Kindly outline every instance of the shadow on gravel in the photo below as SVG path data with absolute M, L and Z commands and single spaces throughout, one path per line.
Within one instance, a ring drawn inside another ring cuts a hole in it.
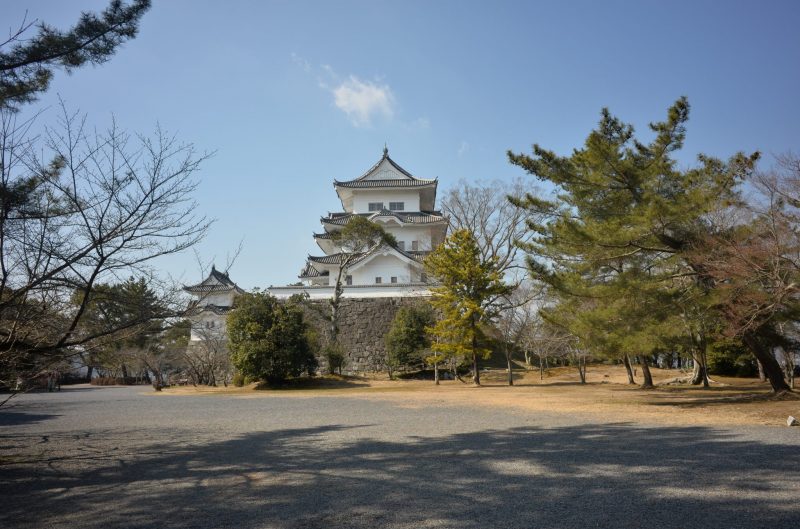
M 5 426 L 16 426 L 35 423 L 48 420 L 60 416 L 53 414 L 44 414 L 24 412 L 20 412 L 8 411 L 0 409 L 0 427 Z
M 13 527 L 152 527 L 177 528 L 212 527 L 366 528 L 431 526 L 464 528 L 519 527 L 573 528 L 582 527 L 702 527 L 706 528 L 791 527 L 800 519 L 800 452 L 797 445 L 744 442 L 740 436 L 700 427 L 645 428 L 628 424 L 549 428 L 529 427 L 385 442 L 363 438 L 355 440 L 342 435 L 348 427 L 340 426 L 255 432 L 221 442 L 186 444 L 184 437 L 154 442 L 147 432 L 107 432 L 85 435 L 68 466 L 51 463 L 0 465 L 1 527 Z M 129 445 L 125 454 L 114 454 L 115 439 L 124 438 Z M 23 436 L 2 435 L 0 445 L 11 441 L 24 444 Z

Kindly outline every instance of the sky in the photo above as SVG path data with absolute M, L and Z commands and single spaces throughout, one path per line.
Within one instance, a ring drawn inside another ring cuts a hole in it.
M 648 123 L 664 119 L 668 108 L 679 96 L 687 96 L 692 107 L 685 146 L 676 156 L 682 167 L 692 167 L 699 153 L 725 158 L 739 151 L 777 154 L 800 149 L 800 1 L 485 1 L 243 1 L 155 0 L 135 39 L 126 43 L 107 64 L 56 75 L 49 91 L 25 112 L 41 112 L 37 123 L 50 124 L 57 118 L 59 96 L 69 108 L 87 113 L 89 123 L 101 129 L 112 121 L 133 132 L 151 133 L 157 125 L 214 156 L 202 164 L 195 198 L 198 213 L 215 220 L 206 238 L 193 250 L 159 260 L 157 267 L 186 284 L 201 280 L 198 260 L 223 268 L 241 242 L 242 250 L 230 270 L 231 277 L 245 289 L 293 283 L 308 254 L 321 255 L 312 238 L 321 216 L 341 208 L 331 182 L 358 177 L 378 160 L 386 143 L 393 159 L 417 177 L 439 179 L 439 195 L 461 180 L 507 180 L 526 175 L 507 161 L 506 151 L 529 152 L 533 142 L 564 155 L 581 146 L 605 106 L 649 140 Z M 63 29 L 73 25 L 82 10 L 101 11 L 108 0 L 7 0 L 0 2 L 0 27 L 10 31 L 26 16 Z

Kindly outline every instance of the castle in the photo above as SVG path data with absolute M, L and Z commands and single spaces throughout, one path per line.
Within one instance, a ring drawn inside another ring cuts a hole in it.
M 343 209 L 320 218 L 323 231 L 312 236 L 324 255 L 309 255 L 299 275 L 300 282 L 296 285 L 269 287 L 268 292 L 281 300 L 296 294 L 306 294 L 311 301 L 330 299 L 333 295 L 340 266 L 347 250 L 336 245 L 330 235 L 356 216 L 361 216 L 379 225 L 396 239 L 397 247 L 380 244 L 352 260 L 342 275 L 343 287 L 342 298 L 349 298 L 345 312 L 363 314 L 352 321 L 359 326 L 368 325 L 369 313 L 374 315 L 373 331 L 387 327 L 397 307 L 408 299 L 431 295 L 422 259 L 445 238 L 448 226 L 447 218 L 435 208 L 438 179 L 418 179 L 394 161 L 384 147 L 382 158 L 362 175 L 355 179 L 343 181 L 334 180 L 333 185 Z M 192 341 L 199 340 L 211 333 L 224 334 L 226 316 L 232 307 L 235 296 L 243 291 L 224 273 L 212 268 L 210 275 L 199 284 L 185 287 L 185 291 L 196 297 L 192 304 Z M 363 359 L 365 363 L 376 364 L 382 348 L 382 333 L 370 333 L 376 344 L 363 344 L 363 329 L 354 329 L 353 342 L 361 349 L 376 350 Z M 343 324 L 343 334 L 349 333 Z

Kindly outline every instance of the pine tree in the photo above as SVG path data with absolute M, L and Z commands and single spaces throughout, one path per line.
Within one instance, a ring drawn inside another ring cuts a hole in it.
M 682 309 L 680 303 L 692 291 L 705 292 L 710 286 L 701 264 L 691 259 L 689 249 L 710 230 L 709 214 L 738 200 L 737 185 L 752 168 L 757 155 L 749 158 L 738 154 L 727 163 L 701 155 L 698 167 L 685 171 L 677 169 L 672 153 L 683 146 L 689 112 L 688 100 L 681 98 L 669 109 L 666 121 L 649 125 L 656 137 L 649 145 L 636 140 L 632 126 L 622 122 L 604 108 L 598 128 L 590 133 L 582 149 L 576 149 L 570 156 L 562 157 L 537 145 L 533 145 L 533 156 L 509 152 L 510 161 L 538 178 L 555 186 L 558 201 L 546 201 L 528 194 L 512 201 L 519 206 L 548 215 L 543 221 L 528 223 L 536 235 L 525 247 L 528 253 L 528 266 L 533 277 L 546 283 L 562 296 L 594 300 L 581 306 L 584 320 L 599 328 L 593 337 L 584 324 L 584 339 L 592 338 L 596 348 L 613 344 L 620 354 L 637 354 L 644 360 L 679 333 L 687 332 L 682 326 L 674 324 Z M 645 366 L 645 386 L 652 385 Z M 701 361 L 702 355 L 696 350 L 696 361 Z
M 128 6 L 120 0 L 112 0 L 107 8 L 99 15 L 87 12 L 81 13 L 78 23 L 67 31 L 60 31 L 44 23 L 37 24 L 38 34 L 27 39 L 25 33 L 34 25 L 23 22 L 20 27 L 10 38 L 0 45 L 0 108 L 16 109 L 22 104 L 34 101 L 39 93 L 46 91 L 53 76 L 53 70 L 59 68 L 68 72 L 87 64 L 100 64 L 109 59 L 122 43 L 136 36 L 141 18 L 150 7 L 150 0 L 135 0 Z M 4 52 L 1 47 L 9 45 L 10 49 Z
M 487 338 L 482 327 L 495 317 L 494 303 L 510 293 L 510 287 L 503 283 L 502 276 L 494 257 L 482 262 L 479 247 L 472 232 L 462 229 L 454 232 L 425 259 L 425 267 L 438 284 L 432 290 L 433 294 L 432 305 L 443 315 L 430 329 L 436 339 L 431 349 L 450 357 L 467 358 L 472 360 L 474 384 L 480 385 L 480 374 L 478 368 L 478 357 L 487 358 L 492 352 L 483 345 Z

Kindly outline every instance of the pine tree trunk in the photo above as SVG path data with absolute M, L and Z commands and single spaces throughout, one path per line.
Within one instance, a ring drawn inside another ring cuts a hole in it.
M 91 382 L 92 376 L 94 370 L 94 366 L 90 365 L 88 366 L 87 367 L 87 374 L 86 378 L 87 382 Z
M 623 354 L 623 363 L 626 369 L 628 380 L 628 384 L 635 385 L 635 381 L 631 365 L 630 360 L 627 354 Z
M 692 385 L 698 385 L 702 384 L 704 388 L 708 388 L 709 386 L 706 357 L 704 347 L 693 351 L 692 350 L 692 355 L 694 363 L 694 367 L 693 376 L 691 382 Z
M 766 377 L 762 363 L 757 359 L 756 360 L 758 371 L 759 380 L 762 382 L 766 382 Z
M 774 393 L 778 393 L 787 391 L 791 391 L 791 389 L 785 380 L 783 371 L 777 361 L 774 357 L 770 348 L 761 342 L 757 336 L 751 333 L 748 333 L 743 336 L 743 341 L 761 364 Z
M 642 389 L 650 389 L 654 388 L 652 377 L 646 356 L 642 354 L 641 359 L 641 363 L 643 375 L 644 380 L 641 386 Z
M 439 371 L 438 362 L 434 362 L 434 369 L 435 381 L 435 385 L 440 385 L 439 375 Z
M 514 386 L 512 367 L 511 355 L 509 351 L 506 354 L 507 363 L 508 377 L 508 385 L 510 386 Z
M 476 386 L 480 386 L 480 373 L 478 369 L 478 361 L 477 352 L 478 348 L 477 335 L 476 331 L 477 323 L 473 317 L 472 326 L 472 343 L 473 369 L 473 381 Z
M 578 370 L 581 384 L 585 384 L 586 382 L 585 369 L 585 365 L 583 360 L 579 357 L 578 356 L 576 363 Z

